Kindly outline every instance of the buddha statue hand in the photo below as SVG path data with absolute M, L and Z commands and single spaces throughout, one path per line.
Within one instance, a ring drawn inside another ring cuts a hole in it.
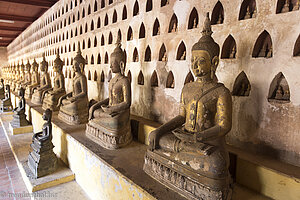
M 62 103 L 62 101 L 68 97 L 69 97 L 73 94 L 71 93 L 67 93 L 69 94 L 66 94 L 60 97 L 58 101 L 57 107 L 60 107 Z
M 158 134 L 159 136 L 157 129 L 153 131 L 149 134 L 149 150 L 152 151 L 153 151 L 158 148 L 159 140 Z

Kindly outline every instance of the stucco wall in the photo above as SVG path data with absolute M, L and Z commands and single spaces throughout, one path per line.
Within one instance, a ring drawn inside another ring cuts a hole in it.
M 131 110 L 133 114 L 161 122 L 167 121 L 178 113 L 178 105 L 180 94 L 190 67 L 192 45 L 201 37 L 202 26 L 206 12 L 212 12 L 218 0 L 210 0 L 198 1 L 184 0 L 180 1 L 170 0 L 168 5 L 161 7 L 160 0 L 153 0 L 153 9 L 146 13 L 146 1 L 139 1 L 139 15 L 132 17 L 135 0 L 115 1 L 108 6 L 108 0 L 105 0 L 105 7 L 101 9 L 101 0 L 97 1 L 97 11 L 93 13 L 95 0 L 87 0 L 74 7 L 70 9 L 71 0 L 62 0 L 57 3 L 27 29 L 8 47 L 9 63 L 13 64 L 29 57 L 31 63 L 34 57 L 41 63 L 42 52 L 46 52 L 47 60 L 52 64 L 55 57 L 54 51 L 60 48 L 61 56 L 67 65 L 64 70 L 66 75 L 71 69 L 71 60 L 77 52 L 73 50 L 73 44 L 83 46 L 84 39 L 86 49 L 82 49 L 83 55 L 88 58 L 88 63 L 85 69 L 85 74 L 92 73 L 88 91 L 90 99 L 102 99 L 108 95 L 108 85 L 107 78 L 109 71 L 109 64 L 104 64 L 105 52 L 109 55 L 113 51 L 119 29 L 122 36 L 122 47 L 126 50 L 127 56 L 126 75 L 129 69 L 132 75 L 132 91 L 133 97 Z M 237 48 L 236 59 L 222 59 L 217 70 L 218 79 L 232 91 L 234 82 L 239 73 L 245 71 L 251 85 L 250 97 L 233 97 L 234 110 L 233 115 L 233 127 L 227 138 L 229 143 L 248 149 L 271 154 L 281 160 L 300 166 L 300 139 L 299 135 L 300 125 L 299 111 L 300 99 L 298 75 L 300 71 L 298 65 L 300 57 L 293 57 L 294 46 L 300 31 L 299 22 L 300 11 L 295 11 L 282 14 L 276 14 L 277 0 L 256 0 L 257 14 L 256 18 L 244 20 L 238 20 L 242 0 L 221 0 L 224 10 L 224 23 L 219 25 L 213 25 L 214 38 L 221 48 L 226 38 L 231 34 L 236 42 Z M 267 98 L 270 85 L 273 79 L 279 72 L 283 73 L 289 85 L 290 93 L 290 103 L 268 102 Z M 256 40 L 265 29 L 270 34 L 273 46 L 273 58 L 253 58 L 252 53 Z M 198 13 L 199 19 L 198 28 L 188 30 L 188 22 L 191 11 L 195 7 Z M 186 47 L 186 60 L 176 60 L 176 55 L 179 44 L 183 41 Z M 178 31 L 174 33 L 168 33 L 169 23 L 174 12 L 178 19 Z M 175 88 L 166 88 L 166 81 L 169 71 L 173 71 L 175 82 Z M 168 61 L 158 61 L 159 52 L 163 43 L 166 48 Z M 156 17 L 159 21 L 161 34 L 157 36 L 152 36 L 153 25 Z M 151 87 L 150 78 L 155 69 L 158 76 L 158 88 Z M 145 51 L 148 44 L 151 49 L 151 62 L 144 62 Z M 139 30 L 142 23 L 146 26 L 146 37 L 139 40 Z M 133 31 L 133 40 L 127 42 L 127 32 L 130 25 Z M 133 62 L 133 51 L 136 46 L 139 56 L 139 62 Z M 144 77 L 144 85 L 138 85 L 138 76 L 141 70 Z M 122 21 L 122 12 L 125 4 L 127 8 L 127 19 Z M 71 79 L 66 78 L 66 89 L 71 90 Z M 114 35 L 112 44 L 108 45 L 108 40 L 110 32 Z M 117 23 L 112 23 L 114 9 L 117 13 Z M 104 83 L 99 82 L 102 71 L 106 74 Z M 97 64 L 97 56 L 99 52 L 101 56 L 101 64 Z M 105 15 L 108 14 L 108 25 L 104 26 Z M 105 39 L 105 45 L 101 46 L 101 38 L 103 34 Z M 95 70 L 98 76 L 98 81 L 93 81 Z M 68 3 L 68 12 L 61 13 L 62 6 L 65 10 Z M 101 27 L 97 28 L 98 16 L 101 21 Z M 92 19 L 94 23 L 94 31 L 90 28 Z M 88 8 L 91 4 L 91 14 L 88 16 Z M 85 11 L 85 17 L 81 18 L 83 7 Z M 97 37 L 97 44 L 94 48 L 94 37 Z M 91 48 L 87 48 L 89 38 L 91 42 Z M 90 63 L 93 54 L 95 64 Z M 75 23 L 71 21 L 75 14 Z M 68 17 L 72 23 L 68 26 Z M 89 30 L 84 33 L 87 24 Z M 54 25 L 60 29 L 55 31 Z M 82 25 L 83 33 L 79 33 Z M 71 39 L 71 30 L 74 35 Z M 78 33 L 75 38 L 76 28 Z M 79 11 L 80 17 L 77 21 Z
M 0 47 L 0 69 L 4 66 L 6 66 L 8 64 L 7 49 L 6 47 Z M 0 76 L 2 74 L 2 70 L 0 70 Z

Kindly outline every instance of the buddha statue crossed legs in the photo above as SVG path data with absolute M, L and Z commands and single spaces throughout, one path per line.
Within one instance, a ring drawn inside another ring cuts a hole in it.
M 82 57 L 80 49 L 79 49 L 74 59 L 73 64 L 73 69 L 75 73 L 75 77 L 73 77 L 72 84 L 72 92 L 64 95 L 59 99 L 57 107 L 61 106 L 60 107 L 58 118 L 71 125 L 76 125 L 86 123 L 88 120 L 88 114 L 89 104 L 87 94 L 87 81 L 86 77 L 84 73 L 85 59 Z
M 31 99 L 33 92 L 33 90 L 37 88 L 39 85 L 40 79 L 38 71 L 38 64 L 34 58 L 34 62 L 32 64 L 32 70 L 31 79 L 31 83 L 27 85 L 25 93 L 25 98 L 27 98 Z
M 225 135 L 231 130 L 232 110 L 232 104 L 230 91 L 221 83 L 218 83 L 215 74 L 216 69 L 219 62 L 219 45 L 215 42 L 211 36 L 212 32 L 209 18 L 207 16 L 201 38 L 192 48 L 192 70 L 196 78 L 195 82 L 187 83 L 182 90 L 180 111 L 179 115 L 150 133 L 149 140 L 150 144 L 145 156 L 144 171 L 155 179 L 184 196 L 190 199 L 208 199 L 212 200 L 227 199 L 231 198 L 229 166 L 229 157 L 228 153 L 225 149 Z
M 40 80 L 40 86 L 35 89 L 34 89 L 31 102 L 35 104 L 41 105 L 43 100 L 44 94 L 49 90 L 51 90 L 51 82 L 50 77 L 48 71 L 48 64 L 45 59 L 45 53 L 43 56 L 43 61 L 41 62 L 41 66 L 40 68 L 42 72 L 42 74 Z
M 125 54 L 121 47 L 119 41 L 114 51 L 111 55 L 111 62 L 110 66 L 111 70 L 115 75 L 109 82 L 109 98 L 106 99 L 95 104 L 90 108 L 89 113 L 89 122 L 87 125 L 86 132 L 87 136 L 97 143 L 105 148 L 110 149 L 116 149 L 126 145 L 131 142 L 132 138 L 130 123 L 131 90 L 130 82 L 129 82 L 128 78 L 124 76 L 125 64 Z
M 43 109 L 45 110 L 48 108 L 52 110 L 52 111 L 56 111 L 59 110 L 59 107 L 57 107 L 58 101 L 58 99 L 62 96 L 66 94 L 64 80 L 64 76 L 62 72 L 63 62 L 60 58 L 59 55 L 59 53 L 57 53 L 57 56 L 55 60 L 54 59 L 54 64 L 53 69 L 54 67 L 54 72 L 56 72 L 56 75 L 54 79 L 54 85 L 53 89 L 50 90 L 45 93 L 45 96 L 43 100 Z

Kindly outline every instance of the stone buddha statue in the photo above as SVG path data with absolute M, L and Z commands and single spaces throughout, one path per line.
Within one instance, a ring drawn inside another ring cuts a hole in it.
M 46 110 L 43 115 L 43 119 L 46 121 L 43 126 L 42 131 L 42 132 L 35 133 L 32 138 L 32 142 L 31 147 L 33 151 L 29 154 L 28 159 L 28 165 L 30 169 L 33 174 L 33 178 L 38 178 L 52 173 L 56 171 L 58 164 L 58 160 L 54 152 L 53 151 L 54 146 L 52 142 L 52 123 L 51 125 L 52 112 L 50 109 L 46 109 Z
M 56 71 L 56 75 L 54 79 L 54 87 L 50 90 L 46 92 L 44 97 L 43 104 L 43 109 L 45 110 L 48 108 L 52 110 L 52 111 L 56 111 L 59 110 L 59 107 L 57 107 L 58 101 L 58 99 L 62 96 L 66 94 L 65 88 L 64 77 L 63 72 L 62 74 L 63 62 L 59 57 L 59 53 L 57 53 L 57 56 L 55 60 L 54 59 L 54 64 L 53 68 L 55 73 Z
M 88 121 L 88 113 L 89 105 L 87 93 L 87 81 L 86 77 L 84 73 L 85 59 L 82 57 L 80 49 L 79 49 L 73 61 L 73 68 L 75 75 L 72 80 L 72 92 L 64 95 L 59 99 L 57 107 L 61 106 L 60 107 L 58 117 L 63 121 L 69 124 L 74 125 L 85 123 Z
M 41 77 L 40 78 L 40 83 L 39 87 L 36 88 L 33 92 L 31 102 L 35 104 L 41 105 L 43 100 L 44 94 L 49 90 L 52 88 L 51 83 L 50 77 L 48 71 L 48 62 L 46 62 L 45 57 L 45 53 L 43 56 L 43 61 L 41 62 L 40 69 L 42 73 Z
M 0 81 L 1 85 L 0 86 L 0 99 L 4 99 L 5 97 L 5 90 L 4 83 L 4 79 L 1 78 Z
M 31 82 L 31 83 L 27 85 L 25 93 L 25 98 L 27 98 L 31 99 L 33 92 L 33 90 L 37 88 L 39 85 L 40 79 L 38 71 L 38 64 L 34 58 L 34 62 L 32 64 Z
M 121 47 L 120 41 L 118 39 L 117 46 L 114 51 L 111 55 L 111 61 L 110 65 L 111 71 L 116 75 L 112 78 L 109 83 L 109 98 L 100 101 L 92 106 L 89 111 L 89 123 L 87 124 L 86 133 L 88 137 L 102 146 L 109 149 L 114 149 L 119 148 L 126 145 L 131 142 L 132 138 L 130 123 L 131 90 L 130 80 L 124 75 L 125 67 L 125 54 Z
M 15 92 L 19 92 L 18 91 L 22 86 L 22 85 L 24 82 L 25 78 L 25 74 L 24 69 L 25 67 L 22 60 L 22 63 L 19 68 L 19 78 L 16 84 Z
M 0 101 L 0 111 L 3 112 L 7 112 L 12 110 L 13 108 L 11 101 L 10 94 L 10 85 L 6 84 L 8 85 L 5 85 L 6 92 L 5 94 L 5 98 L 1 100 Z
M 15 66 L 14 71 L 15 76 L 13 76 L 11 91 L 13 92 L 17 91 L 17 82 L 18 82 L 20 77 L 19 74 L 20 74 L 19 71 L 20 66 L 19 64 Z
M 192 71 L 196 78 L 196 81 L 185 84 L 182 90 L 180 104 L 179 115 L 150 133 L 149 140 L 149 148 L 145 155 L 144 171 L 150 176 L 189 199 L 207 199 L 211 200 L 230 199 L 231 193 L 230 182 L 231 178 L 228 170 L 229 162 L 229 155 L 225 148 L 225 135 L 231 130 L 232 122 L 232 103 L 230 91 L 221 83 L 218 83 L 215 73 L 217 67 L 219 63 L 219 45 L 215 43 L 212 37 L 211 25 L 208 14 L 207 16 L 200 40 L 192 46 Z
M 13 119 L 11 123 L 12 127 L 14 128 L 18 128 L 23 126 L 27 126 L 30 125 L 30 124 L 26 118 L 25 110 L 26 104 L 26 102 L 24 96 L 25 91 L 24 88 L 20 87 L 18 95 L 20 96 L 20 101 L 19 99 L 18 105 L 17 107 L 13 109 L 14 114 L 13 115 Z
M 29 60 L 28 60 L 26 65 L 25 66 L 25 71 L 24 82 L 22 83 L 21 84 L 23 88 L 27 88 L 27 86 L 31 84 L 31 71 L 30 73 L 31 66 Z

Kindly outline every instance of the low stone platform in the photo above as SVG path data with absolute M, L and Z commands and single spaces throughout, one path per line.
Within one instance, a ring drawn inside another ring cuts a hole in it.
M 28 133 L 32 133 L 33 131 L 33 127 L 32 125 L 19 127 L 14 127 L 10 122 L 9 124 L 9 128 L 12 135 L 23 134 Z
M 75 176 L 73 172 L 61 161 L 59 161 L 59 165 L 58 170 L 54 173 L 50 175 L 36 179 L 31 179 L 31 172 L 27 164 L 28 155 L 31 150 L 30 146 L 32 139 L 32 133 L 29 133 L 14 135 L 13 136 L 9 127 L 10 123 L 9 123 L 12 119 L 12 115 L 0 115 L 1 123 L 9 143 L 21 173 L 23 179 L 29 192 L 33 192 L 51 187 L 64 183 L 74 180 Z

